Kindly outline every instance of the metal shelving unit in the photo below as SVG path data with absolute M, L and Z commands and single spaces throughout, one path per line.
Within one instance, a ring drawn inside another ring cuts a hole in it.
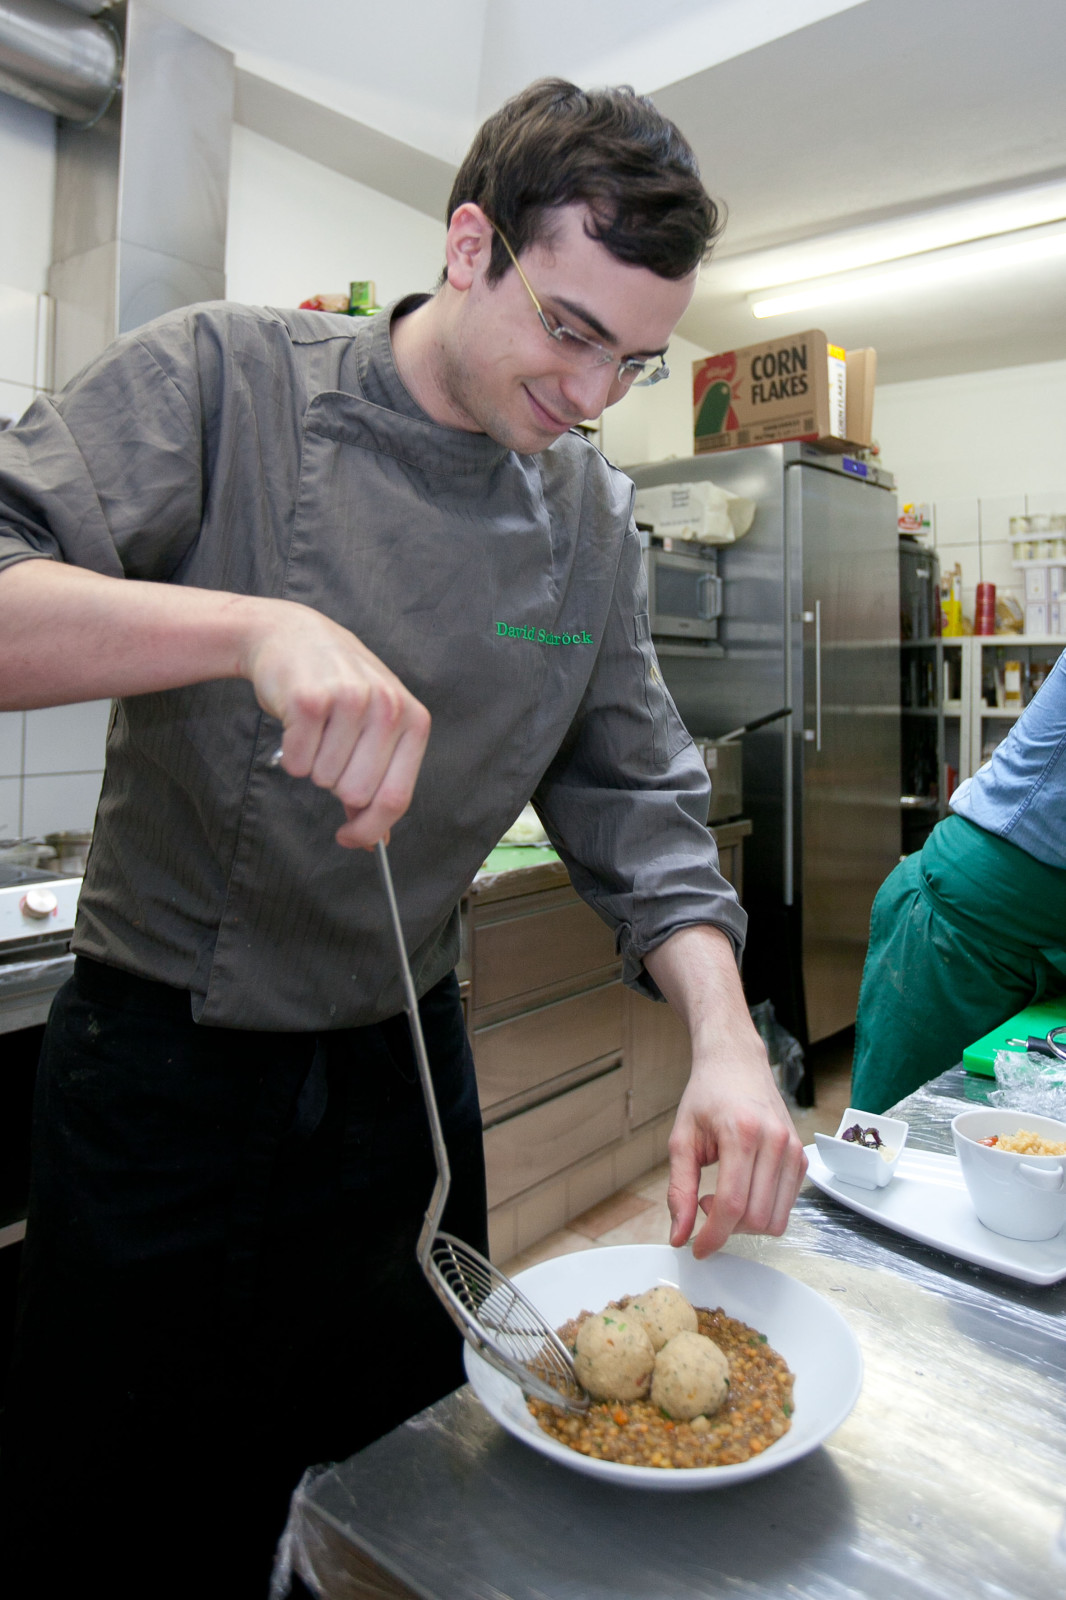
M 985 697 L 989 674 L 1008 660 L 1020 660 L 1027 679 L 1034 663 L 1045 663 L 1050 667 L 1066 647 L 1066 639 L 1060 635 L 995 635 L 968 637 L 962 640 L 964 661 L 969 660 L 970 693 L 963 698 L 968 710 L 969 735 L 966 767 L 960 767 L 960 776 L 970 776 L 991 753 L 992 741 L 998 743 L 1005 735 L 1024 707 L 1016 708 L 988 704 Z
M 918 848 L 937 821 L 946 815 L 951 790 L 969 770 L 971 738 L 970 718 L 967 713 L 971 698 L 972 655 L 963 648 L 967 640 L 935 636 L 901 641 L 901 699 L 908 702 L 901 706 L 904 782 L 901 797 L 901 838 L 903 854 Z

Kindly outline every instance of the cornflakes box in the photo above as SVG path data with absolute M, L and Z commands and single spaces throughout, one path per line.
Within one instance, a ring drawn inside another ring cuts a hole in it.
M 821 330 L 810 330 L 705 358 L 693 364 L 694 452 L 698 454 L 788 440 L 802 440 L 841 450 L 869 444 L 874 363 L 872 350 L 854 351 L 855 360 L 839 346 L 831 344 Z M 854 372 L 855 396 L 848 393 Z

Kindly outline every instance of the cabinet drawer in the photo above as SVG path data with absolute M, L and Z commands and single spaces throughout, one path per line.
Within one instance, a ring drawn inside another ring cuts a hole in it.
M 476 1010 L 619 964 L 612 932 L 589 907 L 577 899 L 547 908 L 476 926 L 473 936 L 474 1004 Z
M 691 1065 L 691 1045 L 687 1027 L 668 1006 L 655 1002 L 627 990 L 625 996 L 628 1025 L 628 1052 L 632 1070 L 632 1097 L 630 1119 L 632 1126 L 638 1127 L 655 1116 L 676 1106 L 687 1084 Z
M 625 1122 L 624 1074 L 620 1064 L 596 1079 L 486 1130 L 484 1137 L 489 1207 L 494 1207 L 623 1137 Z
M 512 1019 L 474 1031 L 472 1042 L 482 1110 L 532 1090 L 597 1059 L 622 1052 L 622 985 L 617 981 L 577 996 L 537 1008 Z

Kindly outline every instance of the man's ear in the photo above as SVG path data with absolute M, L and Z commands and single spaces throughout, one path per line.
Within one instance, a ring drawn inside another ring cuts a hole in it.
M 446 274 L 449 285 L 458 290 L 467 290 L 487 269 L 491 256 L 494 229 L 485 213 L 474 202 L 463 202 L 453 214 L 446 234 Z

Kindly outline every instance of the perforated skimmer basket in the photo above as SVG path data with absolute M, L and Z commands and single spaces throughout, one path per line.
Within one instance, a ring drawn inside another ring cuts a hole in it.
M 379 840 L 375 852 L 394 932 L 408 1018 L 432 1137 L 437 1177 L 418 1242 L 417 1257 L 425 1276 L 470 1345 L 492 1366 L 519 1384 L 525 1393 L 572 1411 L 586 1411 L 590 1397 L 576 1378 L 571 1355 L 545 1318 L 511 1280 L 497 1270 L 483 1255 L 439 1227 L 450 1189 L 450 1171 L 385 844 Z

